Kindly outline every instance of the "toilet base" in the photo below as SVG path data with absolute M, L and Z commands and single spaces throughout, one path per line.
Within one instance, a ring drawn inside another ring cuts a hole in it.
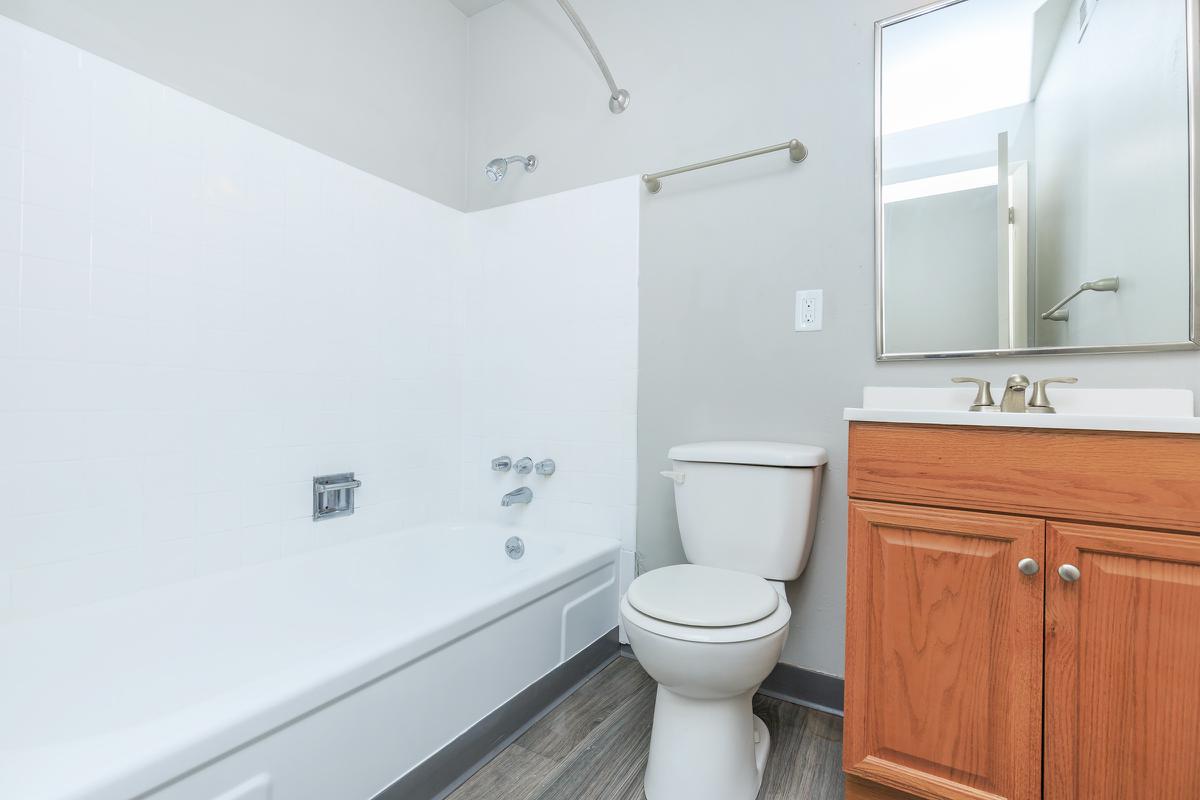
M 764 722 L 752 714 L 752 699 L 757 687 L 731 698 L 713 699 L 698 699 L 682 696 L 660 685 L 657 692 L 649 755 L 644 784 L 646 800 L 754 800 L 758 794 L 770 745 L 770 737 Z

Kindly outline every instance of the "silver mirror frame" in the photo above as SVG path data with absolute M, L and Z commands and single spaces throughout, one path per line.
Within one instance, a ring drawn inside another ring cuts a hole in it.
M 1180 0 L 1186 4 L 1188 78 L 1189 155 L 1190 285 L 1189 325 L 1190 337 L 1187 341 L 1149 344 L 1104 346 L 1056 347 L 937 352 L 885 353 L 883 239 L 882 166 L 882 36 L 886 28 L 969 0 L 937 0 L 939 1 L 875 22 L 874 104 L 875 130 L 875 190 L 876 362 L 938 359 L 1160 352 L 1200 349 L 1200 275 L 1198 271 L 1198 228 L 1200 224 L 1200 178 L 1197 161 L 1200 156 L 1200 131 L 1198 127 L 1198 86 L 1200 79 L 1197 62 L 1197 43 L 1200 38 L 1199 0 Z

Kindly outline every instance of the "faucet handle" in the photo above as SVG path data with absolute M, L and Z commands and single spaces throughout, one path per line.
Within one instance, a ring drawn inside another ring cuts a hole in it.
M 1056 383 L 1069 384 L 1076 384 L 1079 380 L 1074 377 L 1059 377 L 1044 379 L 1037 381 L 1033 384 L 1034 389 L 1032 398 L 1027 409 L 1034 413 L 1057 413 L 1050 402 L 1046 389 L 1047 385 Z
M 956 377 L 951 379 L 953 383 L 974 383 L 979 387 L 975 398 L 969 410 L 973 412 L 977 412 L 990 409 L 994 410 L 996 406 L 995 402 L 991 394 L 991 385 L 990 381 L 978 378 L 966 377 Z
M 506 472 L 510 470 L 512 466 L 512 459 L 508 456 L 501 456 L 491 460 L 491 470 L 499 472 Z

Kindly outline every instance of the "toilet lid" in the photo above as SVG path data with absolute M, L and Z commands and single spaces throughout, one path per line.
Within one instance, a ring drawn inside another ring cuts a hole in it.
M 690 564 L 684 564 L 656 569 L 635 579 L 628 590 L 627 598 L 631 606 L 645 615 L 664 621 L 682 625 L 701 627 L 726 627 L 746 624 L 760 620 L 775 612 L 779 604 L 779 595 L 765 579 L 751 574 Z

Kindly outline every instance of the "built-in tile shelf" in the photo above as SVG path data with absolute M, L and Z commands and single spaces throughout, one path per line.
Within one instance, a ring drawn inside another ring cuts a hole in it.
M 936 388 L 882 387 L 864 387 L 862 408 L 845 408 L 844 419 L 851 421 L 991 427 L 1184 433 L 1200 434 L 1200 420 L 1195 415 L 1194 394 L 1189 390 L 1167 389 L 1119 389 L 1050 387 L 1051 400 L 1057 410 L 1056 414 L 980 412 L 968 412 L 976 391 L 975 386 Z M 1003 392 L 1003 385 L 993 386 L 993 393 L 998 403 Z

